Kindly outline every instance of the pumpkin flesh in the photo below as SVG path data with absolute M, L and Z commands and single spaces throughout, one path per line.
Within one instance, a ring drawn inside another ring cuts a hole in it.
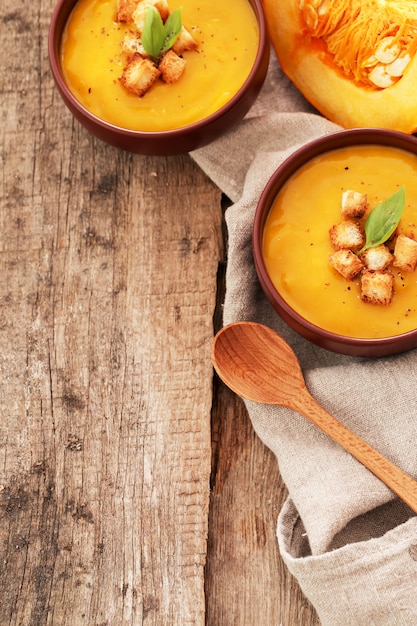
M 324 115 L 334 122 L 346 128 L 361 127 L 381 127 L 411 133 L 417 129 L 417 2 L 412 0 L 286 0 L 264 0 L 264 6 L 272 42 L 283 70 L 306 98 Z

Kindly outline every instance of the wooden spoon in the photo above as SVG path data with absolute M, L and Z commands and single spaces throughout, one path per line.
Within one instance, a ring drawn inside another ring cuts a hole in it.
M 417 482 L 401 470 L 327 412 L 311 395 L 307 389 L 299 363 L 292 349 L 275 331 L 258 323 L 246 322 L 238 322 L 227 326 L 218 332 L 213 342 L 212 357 L 214 367 L 221 379 L 238 395 L 248 400 L 262 404 L 277 405 L 292 409 L 307 418 L 366 467 L 404 501 L 413 511 L 417 513 Z

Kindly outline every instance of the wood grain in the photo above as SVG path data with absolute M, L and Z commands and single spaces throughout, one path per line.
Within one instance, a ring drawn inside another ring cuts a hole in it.
M 279 554 L 275 533 L 277 516 L 287 492 L 279 474 L 275 457 L 262 443 L 254 432 L 242 401 L 216 379 L 215 384 L 216 389 L 213 424 L 213 465 L 209 533 L 207 577 L 206 587 L 209 591 L 207 609 L 207 625 L 231 626 L 241 624 L 247 626 L 258 624 L 270 626 L 317 626 L 319 622 L 314 610 L 302 594 L 296 582 L 284 565 Z
M 0 626 L 26 626 L 225 625 L 253 626 L 258 615 L 265 626 L 315 624 L 314 614 L 281 564 L 275 541 L 276 515 L 285 493 L 273 457 L 255 437 L 239 400 L 216 383 L 213 394 L 210 352 L 215 307 L 222 293 L 216 288 L 219 263 L 225 254 L 220 193 L 188 156 L 152 158 L 121 152 L 91 137 L 70 117 L 53 85 L 47 58 L 47 32 L 54 1 L 3 0 L 0 8 L 2 156 L 0 232 Z

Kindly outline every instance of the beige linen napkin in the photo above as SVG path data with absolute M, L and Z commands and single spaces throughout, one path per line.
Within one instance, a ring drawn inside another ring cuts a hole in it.
M 279 515 L 277 532 L 280 551 L 287 565 L 316 609 L 323 626 L 415 626 L 417 622 L 417 516 L 384 485 L 359 463 L 304 418 L 287 409 L 247 403 L 248 412 L 258 436 L 276 455 L 282 477 L 288 487 L 289 497 Z M 299 146 L 319 136 L 339 129 L 316 113 L 282 74 L 273 55 L 268 76 L 257 103 L 242 123 L 217 142 L 190 154 L 234 203 L 225 213 L 228 232 L 228 260 L 224 309 L 224 324 L 239 320 L 255 320 L 274 328 L 290 343 L 298 357 L 309 389 L 318 401 L 342 422 L 408 473 L 417 478 L 417 350 L 395 357 L 367 360 L 338 355 L 315 346 L 298 336 L 282 322 L 262 294 L 253 263 L 251 243 L 252 226 L 257 200 L 268 179 L 279 164 Z

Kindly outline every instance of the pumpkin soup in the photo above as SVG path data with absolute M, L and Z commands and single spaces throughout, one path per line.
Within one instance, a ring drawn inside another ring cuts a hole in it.
M 417 328 L 417 273 L 392 266 L 394 296 L 388 306 L 369 304 L 361 298 L 360 276 L 348 281 L 330 264 L 329 259 L 334 251 L 328 232 L 341 220 L 341 199 L 348 189 L 367 195 L 369 212 L 403 186 L 405 187 L 405 207 L 396 232 L 412 239 L 417 238 L 417 156 L 399 149 L 382 146 L 363 146 L 334 150 L 311 160 L 287 181 L 279 193 L 266 219 L 263 237 L 263 253 L 268 274 L 277 289 L 290 306 L 307 320 L 329 331 L 351 337 L 375 339 L 404 333 Z
M 125 63 L 122 45 L 131 28 L 130 24 L 117 21 L 116 0 L 79 0 L 71 14 L 64 33 L 61 49 L 61 61 L 64 77 L 73 94 L 88 110 L 101 119 L 117 126 L 131 130 L 155 132 L 181 128 L 204 119 L 224 106 L 238 91 L 248 77 L 256 57 L 259 43 L 259 31 L 255 14 L 248 0 L 214 0 L 204 3 L 196 3 L 192 0 L 169 0 L 169 10 L 174 11 L 182 7 L 182 23 L 197 43 L 197 49 L 186 51 L 182 55 L 186 61 L 186 67 L 180 79 L 169 84 L 159 80 L 141 97 L 127 91 L 120 80 Z

